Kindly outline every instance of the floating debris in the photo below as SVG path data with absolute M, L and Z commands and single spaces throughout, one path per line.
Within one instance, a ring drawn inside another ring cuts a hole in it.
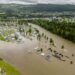
M 41 56 L 45 56 L 45 53 L 41 53 Z
M 40 49 L 38 48 L 40 47 L 37 47 L 33 49 L 37 50 Z

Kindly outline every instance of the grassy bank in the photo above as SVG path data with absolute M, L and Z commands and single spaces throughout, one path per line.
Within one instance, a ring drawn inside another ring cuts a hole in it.
M 4 70 L 6 73 L 6 75 L 20 75 L 20 73 L 13 67 L 7 63 L 2 60 L 0 60 L 0 68 L 4 69 Z

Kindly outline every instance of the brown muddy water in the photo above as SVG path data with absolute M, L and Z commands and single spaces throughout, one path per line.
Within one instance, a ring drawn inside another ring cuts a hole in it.
M 42 38 L 42 40 L 40 41 L 37 40 L 36 37 L 32 37 L 33 40 L 28 39 L 26 38 L 24 43 L 19 44 L 15 43 L 11 43 L 1 42 L 0 40 L 0 57 L 1 57 L 9 63 L 11 64 L 19 70 L 22 75 L 75 75 L 75 57 L 72 57 L 72 53 L 74 53 L 75 55 L 75 44 L 60 37 L 47 31 L 44 29 L 38 26 L 31 24 L 31 25 L 36 28 L 41 32 L 39 33 L 43 33 L 50 38 L 54 38 L 53 39 L 57 48 L 57 50 L 61 48 L 62 44 L 63 45 L 65 46 L 65 50 L 62 51 L 64 54 L 70 57 L 70 59 L 65 59 L 68 61 L 63 62 L 63 61 L 56 59 L 58 58 L 53 57 L 52 56 L 50 61 L 48 61 L 42 56 L 35 51 L 36 46 L 37 47 L 42 47 L 44 50 L 45 53 L 47 50 L 48 47 L 49 49 L 49 41 L 46 41 L 46 40 Z M 73 64 L 70 64 L 70 61 L 73 61 Z

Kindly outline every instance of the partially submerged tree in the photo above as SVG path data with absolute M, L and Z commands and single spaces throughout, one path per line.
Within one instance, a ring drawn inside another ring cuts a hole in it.
M 41 39 L 41 35 L 39 33 L 37 36 L 38 41 L 39 40 Z
M 50 38 L 50 44 L 54 45 L 54 42 L 52 38 Z
M 32 29 L 30 25 L 28 32 L 31 37 Z
M 61 49 L 64 49 L 64 45 L 63 46 L 62 44 Z

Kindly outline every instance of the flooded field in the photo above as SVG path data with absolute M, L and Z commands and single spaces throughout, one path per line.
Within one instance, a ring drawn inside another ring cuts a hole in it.
M 41 36 L 43 32 L 45 34 L 40 38 L 42 39 L 38 40 L 36 34 L 35 36 L 31 36 L 31 39 L 26 37 L 25 36 L 24 41 L 23 43 L 11 42 L 4 42 L 0 41 L 0 57 L 7 61 L 9 63 L 16 67 L 20 72 L 23 75 L 75 75 L 75 55 L 74 57 L 75 51 L 75 44 L 60 37 L 47 31 L 44 29 L 36 25 L 32 24 L 29 23 L 30 26 L 31 24 L 32 28 L 37 29 L 38 29 Z M 52 38 L 54 42 L 54 45 L 51 45 L 49 39 Z M 64 48 L 61 49 L 62 45 L 64 45 Z M 48 37 L 48 38 L 47 40 L 44 36 Z M 57 55 L 59 54 L 61 55 L 61 59 L 60 56 Z

